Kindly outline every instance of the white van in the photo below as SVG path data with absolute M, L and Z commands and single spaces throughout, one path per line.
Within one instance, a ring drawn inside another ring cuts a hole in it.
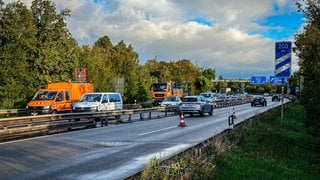
M 112 92 L 97 92 L 95 93 L 87 93 L 83 94 L 79 101 L 73 104 L 73 112 L 80 112 L 99 111 L 118 110 L 124 109 L 123 108 L 123 103 L 122 98 L 120 93 Z
M 202 93 L 199 95 L 205 97 L 208 101 L 212 103 L 217 100 L 217 94 L 212 92 L 206 92 Z

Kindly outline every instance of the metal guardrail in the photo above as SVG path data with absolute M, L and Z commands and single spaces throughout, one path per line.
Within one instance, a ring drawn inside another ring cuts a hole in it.
M 13 115 L 25 115 L 26 113 L 26 109 L 3 109 L 1 110 L 0 111 L 0 115 L 4 115 L 8 116 Z
M 26 115 L 26 109 L 0 109 L 0 115 L 4 115 L 8 116 L 13 115 L 18 115 L 23 116 L 21 115 Z M 124 109 L 138 109 L 142 107 L 141 104 L 124 104 L 123 107 L 124 105 Z
M 241 100 L 233 100 L 221 101 L 217 101 L 213 102 L 213 104 L 215 108 L 219 108 L 224 107 L 237 105 L 247 103 L 251 102 L 250 101 L 249 99 L 245 99 Z M 8 116 L 13 115 L 26 115 L 26 109 L 0 109 L 0 115 L 4 115 Z M 141 109 L 142 105 L 140 104 L 125 104 L 124 107 L 124 109 L 132 110 L 133 109 Z
M 154 108 L 137 109 L 127 110 L 96 112 L 73 113 L 59 114 L 53 114 L 33 116 L 14 117 L 10 118 L 4 118 L 0 119 L 0 141 L 3 141 L 12 139 L 16 139 L 24 137 L 29 137 L 33 136 L 50 134 L 59 132 L 68 131 L 75 129 L 84 128 L 96 127 L 99 123 L 103 126 L 108 125 L 108 121 L 114 121 L 119 123 L 124 122 L 120 119 L 110 118 L 111 117 L 118 117 L 124 115 L 128 118 L 125 122 L 132 122 L 132 115 L 137 113 L 137 120 L 151 119 L 154 117 L 159 118 L 162 116 L 169 116 L 168 112 L 173 112 L 172 116 L 176 110 L 169 107 L 156 107 Z M 145 118 L 145 113 L 147 115 Z
M 178 111 L 177 107 L 169 106 L 164 107 L 160 106 L 158 107 L 148 108 L 132 109 L 112 111 L 94 112 L 75 113 L 57 114 L 53 114 L 33 116 L 25 116 L 6 118 L 0 118 L 0 142 L 8 140 L 34 136 L 50 134 L 60 132 L 69 131 L 74 129 L 96 127 L 100 123 L 101 126 L 107 126 L 110 120 L 114 121 L 118 123 L 125 122 L 132 122 L 134 113 L 136 120 L 142 120 L 155 118 L 166 117 L 170 115 L 176 115 Z M 218 108 L 243 104 L 250 102 L 247 100 L 238 100 L 236 101 L 231 101 L 217 102 L 214 104 L 215 108 Z M 25 112 L 20 109 L 11 109 L 9 110 L 0 110 L 0 114 L 11 114 Z M 110 119 L 110 117 L 120 117 L 120 116 L 128 118 L 126 120 L 118 118 L 114 119 Z

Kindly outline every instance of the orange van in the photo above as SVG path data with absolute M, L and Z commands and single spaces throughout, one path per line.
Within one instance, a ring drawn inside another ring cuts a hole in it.
M 92 92 L 94 91 L 93 84 L 91 83 L 80 83 L 62 82 L 59 83 L 49 83 L 47 88 L 41 89 L 38 90 L 30 102 L 29 101 L 26 107 L 27 115 L 31 115 L 46 114 L 54 113 L 71 112 L 72 110 L 72 103 L 78 101 L 82 95 L 82 94 Z

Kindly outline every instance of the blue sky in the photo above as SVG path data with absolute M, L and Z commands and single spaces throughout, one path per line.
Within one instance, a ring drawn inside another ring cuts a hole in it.
M 263 33 L 261 34 L 265 37 L 267 37 L 276 40 L 280 40 L 292 37 L 299 29 L 304 22 L 303 21 L 303 16 L 301 13 L 295 12 L 290 12 L 292 13 L 288 14 L 273 16 L 267 17 L 266 21 L 258 22 L 261 26 L 266 26 L 279 27 L 279 29 L 270 30 Z
M 182 59 L 188 59 L 194 64 L 206 68 L 216 68 L 216 75 L 228 78 L 249 78 L 253 76 L 264 76 L 268 77 L 274 75 L 275 47 L 275 41 L 294 41 L 294 34 L 301 30 L 303 25 L 303 16 L 298 13 L 293 0 L 239 0 L 235 1 L 229 0 L 161 0 L 155 1 L 143 0 L 53 0 L 59 10 L 66 8 L 71 10 L 71 17 L 67 19 L 68 29 L 80 44 L 93 44 L 97 39 L 106 35 L 110 38 L 114 45 L 122 40 L 127 44 L 132 46 L 139 53 L 140 65 L 155 57 L 160 61 L 174 61 Z M 296 56 L 292 54 L 292 70 L 298 69 Z M 22 0 L 27 6 L 31 5 L 32 0 Z M 6 4 L 15 0 L 4 0 Z

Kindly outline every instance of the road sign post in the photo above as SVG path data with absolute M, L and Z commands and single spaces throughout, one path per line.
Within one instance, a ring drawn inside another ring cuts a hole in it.
M 289 78 L 291 73 L 291 56 L 292 42 L 288 41 L 283 41 L 281 42 L 276 42 L 275 45 L 275 71 L 274 73 L 275 77 L 283 79 L 282 80 L 282 89 L 281 108 L 281 126 L 283 123 L 283 112 L 284 84 L 284 80 L 285 78 Z

